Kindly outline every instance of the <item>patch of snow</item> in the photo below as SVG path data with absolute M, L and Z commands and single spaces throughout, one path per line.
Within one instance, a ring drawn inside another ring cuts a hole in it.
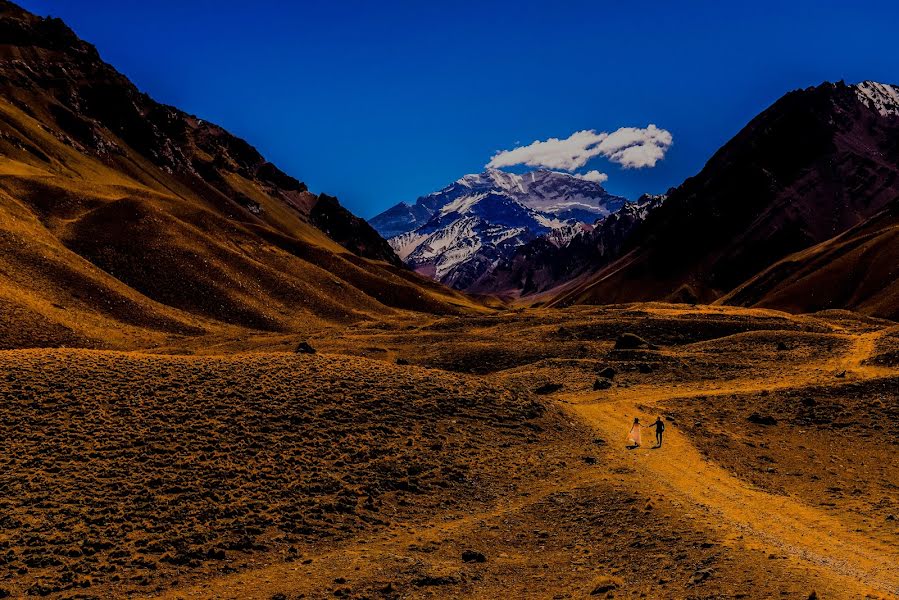
M 464 195 L 445 205 L 440 210 L 440 215 L 443 216 L 455 212 L 461 214 L 466 213 L 469 209 L 482 200 L 488 195 L 485 193 L 479 193 L 481 194 Z
M 857 94 L 860 100 L 867 105 L 876 110 L 883 116 L 899 116 L 899 88 L 891 85 L 870 81 L 864 81 L 854 86 Z

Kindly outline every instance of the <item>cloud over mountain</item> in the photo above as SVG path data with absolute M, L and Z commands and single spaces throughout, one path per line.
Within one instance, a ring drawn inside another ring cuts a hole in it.
M 591 170 L 582 174 L 575 173 L 574 176 L 581 179 L 598 183 L 603 183 L 608 180 L 608 175 L 600 172 L 596 170 Z
M 582 167 L 592 158 L 601 156 L 626 168 L 639 168 L 652 167 L 663 158 L 674 141 L 670 132 L 651 124 L 647 128 L 624 127 L 610 133 L 591 130 L 577 131 L 565 139 L 551 138 L 544 141 L 537 140 L 528 145 L 497 152 L 487 165 L 488 169 L 521 165 L 558 169 L 570 172 Z M 591 172 L 587 176 L 595 177 L 602 174 Z

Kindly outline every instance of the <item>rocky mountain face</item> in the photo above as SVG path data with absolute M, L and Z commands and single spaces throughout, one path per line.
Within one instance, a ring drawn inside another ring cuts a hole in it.
M 407 309 L 455 313 L 472 304 L 466 299 L 408 271 L 391 248 L 366 222 L 348 213 L 334 197 L 311 194 L 304 184 L 264 159 L 249 143 L 202 119 L 154 101 L 102 60 L 93 46 L 79 39 L 61 20 L 36 17 L 13 4 L 0 0 L 0 318 L 0 332 L 13 347 L 16 339 L 44 339 L 42 345 L 108 346 L 125 342 L 103 338 L 110 332 L 135 328 L 129 335 L 200 332 L 228 324 L 267 330 L 292 331 L 319 322 L 347 321 Z
M 372 219 L 371 223 L 382 235 L 390 236 L 389 242 L 401 259 L 417 271 L 458 289 L 470 289 L 523 245 L 544 236 L 550 245 L 563 245 L 580 231 L 585 223 L 591 223 L 620 209 L 626 200 L 608 193 L 597 183 L 562 173 L 540 170 L 521 175 L 491 169 L 483 173 L 465 176 L 443 189 L 418 199 L 414 205 L 399 204 Z
M 617 302 L 646 300 L 715 301 L 784 258 L 832 239 L 876 216 L 899 196 L 899 89 L 872 81 L 850 86 L 840 82 L 791 92 L 759 115 L 711 158 L 701 172 L 680 184 L 625 244 L 618 259 L 560 289 L 554 300 L 556 304 Z M 817 302 L 791 303 L 791 307 L 822 305 Z M 743 293 L 732 298 L 765 300 Z M 895 279 L 886 279 L 882 286 L 895 285 Z M 851 276 L 851 268 L 839 277 Z
M 583 274 L 592 272 L 618 257 L 624 245 L 652 211 L 661 206 L 667 196 L 646 194 L 634 202 L 627 202 L 615 212 L 588 226 L 582 226 L 567 239 L 554 240 L 551 235 L 543 236 L 517 248 L 514 253 L 481 279 L 469 290 L 474 292 L 496 294 L 505 297 L 527 296 L 555 289 L 567 282 Z

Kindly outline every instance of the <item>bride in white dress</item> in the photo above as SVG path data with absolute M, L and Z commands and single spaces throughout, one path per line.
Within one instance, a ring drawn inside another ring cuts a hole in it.
M 631 443 L 632 447 L 639 447 L 641 444 L 641 430 L 643 426 L 640 423 L 638 418 L 635 418 L 629 433 L 628 438 Z

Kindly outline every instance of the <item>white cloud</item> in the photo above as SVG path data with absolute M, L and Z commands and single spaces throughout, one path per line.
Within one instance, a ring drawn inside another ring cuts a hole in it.
M 603 183 L 609 179 L 608 175 L 600 172 L 596 170 L 592 170 L 582 174 L 574 173 L 574 177 L 597 183 Z
M 654 167 L 657 162 L 663 158 L 673 142 L 673 138 L 670 132 L 650 124 L 646 129 L 629 127 L 621 128 L 606 136 L 597 146 L 599 153 L 613 162 L 620 164 L 626 168 L 635 168 Z
M 573 171 L 585 165 L 592 157 L 601 156 L 626 168 L 637 168 L 652 167 L 663 158 L 673 142 L 672 134 L 651 124 L 646 128 L 623 127 L 611 133 L 592 130 L 583 130 L 574 133 L 566 139 L 550 138 L 544 141 L 535 141 L 529 145 L 498 152 L 491 159 L 486 167 L 497 168 L 506 166 L 523 165 Z

